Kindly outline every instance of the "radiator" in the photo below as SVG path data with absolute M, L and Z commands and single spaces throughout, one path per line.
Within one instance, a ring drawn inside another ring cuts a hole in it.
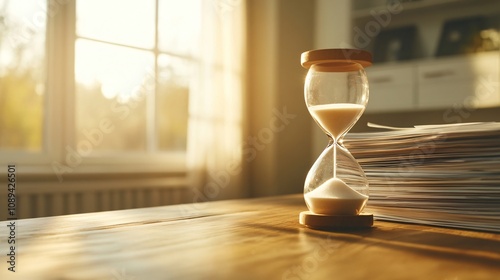
M 16 210 L 17 218 L 32 218 L 61 215 L 136 208 L 169 205 L 190 202 L 191 192 L 184 180 L 157 181 L 149 182 L 150 183 L 133 186 L 133 182 L 101 182 L 99 187 L 98 182 L 83 182 L 66 185 L 64 187 L 51 184 L 32 184 L 28 187 L 19 182 L 16 192 Z M 3 193 L 0 196 L 1 205 L 0 214 L 0 220 L 6 220 L 8 215 L 7 208 L 7 194 Z

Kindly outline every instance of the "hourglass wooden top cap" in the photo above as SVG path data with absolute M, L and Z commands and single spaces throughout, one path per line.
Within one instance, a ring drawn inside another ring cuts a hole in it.
M 307 51 L 301 54 L 301 65 L 305 68 L 309 68 L 313 65 L 317 65 L 317 70 L 328 72 L 343 72 L 359 70 L 359 64 L 364 68 L 370 66 L 372 63 L 372 57 L 371 53 L 363 50 L 353 49 L 320 49 L 318 50 L 313 50 Z

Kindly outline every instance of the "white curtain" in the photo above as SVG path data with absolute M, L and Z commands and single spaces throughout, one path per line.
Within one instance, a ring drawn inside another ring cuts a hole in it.
M 246 28 L 245 23 L 245 2 L 240 0 L 219 0 L 207 1 L 203 0 L 202 25 L 201 63 L 198 74 L 198 79 L 190 95 L 188 146 L 188 165 L 193 193 L 193 202 L 200 202 L 232 198 L 244 197 L 246 193 L 243 177 L 242 160 L 242 130 L 244 91 L 245 87 L 244 70 Z

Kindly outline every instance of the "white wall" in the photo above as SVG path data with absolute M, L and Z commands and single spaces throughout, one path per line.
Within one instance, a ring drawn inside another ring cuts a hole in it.
M 337 0 L 333 1 L 329 0 L 316 0 L 315 15 L 315 20 L 314 24 L 315 32 L 314 48 L 318 49 L 327 48 L 337 48 L 344 47 L 351 42 L 351 0 Z
M 311 133 L 312 123 L 304 102 L 303 85 L 306 70 L 300 66 L 300 54 L 314 47 L 314 11 L 315 1 L 307 0 L 252 0 L 247 2 L 249 14 L 248 21 L 249 34 L 248 53 L 248 130 L 245 136 L 247 152 L 251 150 L 257 151 L 255 158 L 247 163 L 248 177 L 250 181 L 251 196 L 263 196 L 302 192 L 306 174 L 312 164 L 311 155 L 312 140 Z M 254 143 L 249 145 L 249 140 Z M 285 111 L 289 118 L 284 115 Z
M 329 0 L 316 0 L 315 15 L 315 20 L 314 24 L 315 32 L 314 49 L 335 48 L 345 48 L 351 45 L 351 0 L 337 0 L 333 1 Z M 319 155 L 324 149 L 328 143 L 328 139 L 322 130 L 311 120 L 313 126 L 312 133 L 312 143 L 313 147 L 312 156 L 312 160 L 316 160 Z

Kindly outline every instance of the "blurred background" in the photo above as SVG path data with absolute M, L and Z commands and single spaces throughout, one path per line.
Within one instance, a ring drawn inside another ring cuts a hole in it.
M 372 51 L 375 64 L 367 70 L 370 86 L 370 101 L 365 113 L 351 132 L 371 131 L 366 122 L 397 126 L 484 121 L 500 121 L 499 65 L 499 28 L 500 2 L 493 0 L 248 0 L 0 0 L 0 163 L 5 167 L 0 173 L 6 174 L 8 165 L 16 165 L 17 217 L 23 218 L 185 203 L 201 203 L 215 200 L 300 193 L 309 168 L 329 141 L 312 120 L 304 104 L 303 85 L 307 70 L 300 67 L 300 53 L 311 49 L 326 48 L 357 48 Z M 7 201 L 7 183 L 0 190 L 0 200 Z M 0 209 L 0 219 L 6 219 L 6 211 Z

